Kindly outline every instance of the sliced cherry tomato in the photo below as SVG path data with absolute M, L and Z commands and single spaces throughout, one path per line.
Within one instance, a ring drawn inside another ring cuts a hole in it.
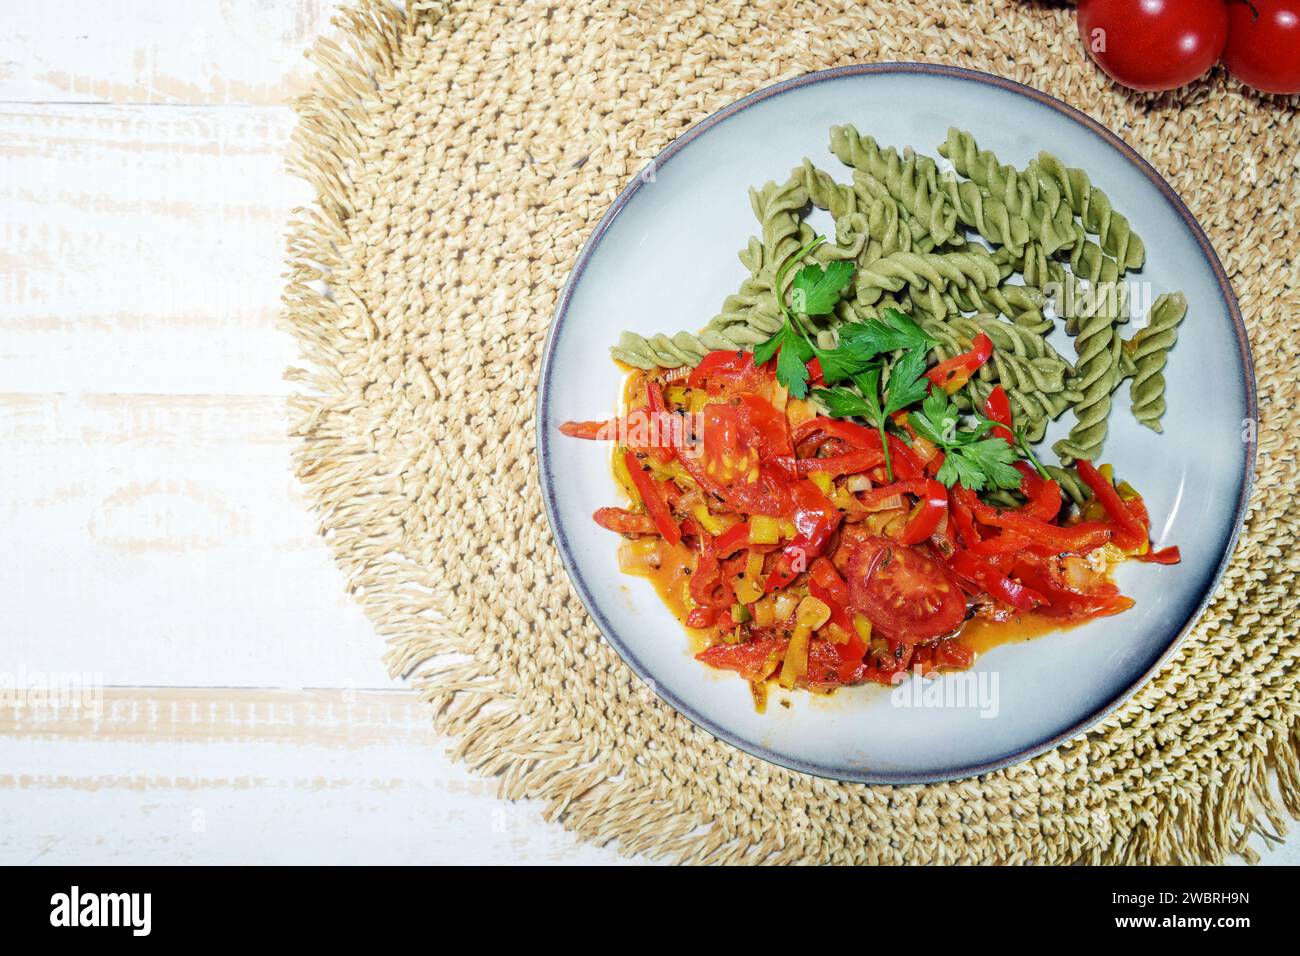
M 748 481 L 756 477 L 759 460 L 758 452 L 748 441 L 746 418 L 741 409 L 732 405 L 715 403 L 705 406 L 702 415 L 703 466 L 707 474 L 719 484 L 728 485 L 738 480 Z
M 940 564 L 916 550 L 881 537 L 855 537 L 846 544 L 852 549 L 845 568 L 851 607 L 861 611 L 882 635 L 910 645 L 951 632 L 961 623 L 965 614 L 965 599 L 957 584 Z
M 646 467 L 636 456 L 635 452 L 628 450 L 624 456 L 624 463 L 645 509 L 652 520 L 656 529 L 664 539 L 675 545 L 681 543 L 681 532 L 673 518 L 661 484 L 647 472 Z
M 751 440 L 757 444 L 760 456 L 764 459 L 793 454 L 793 446 L 787 417 L 762 396 L 752 393 L 742 393 L 739 397 L 743 409 Z
M 718 644 L 696 655 L 696 659 L 716 668 L 735 671 L 749 681 L 760 681 L 770 676 L 783 657 L 789 642 L 784 639 L 771 638 L 767 639 L 754 639 L 738 644 Z
M 989 430 L 991 435 L 1003 438 L 1008 444 L 1015 445 L 1015 437 L 1011 428 L 1012 424 L 1012 416 L 1009 397 L 1001 385 L 997 385 L 990 392 L 983 404 L 983 414 L 992 421 L 998 423 L 998 427 Z

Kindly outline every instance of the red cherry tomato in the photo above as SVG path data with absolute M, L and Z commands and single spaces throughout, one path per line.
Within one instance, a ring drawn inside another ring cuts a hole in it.
M 907 645 L 918 643 L 953 631 L 964 620 L 966 605 L 964 593 L 942 566 L 916 549 L 879 537 L 846 538 L 845 546 L 852 549 L 845 567 L 851 607 L 861 611 L 881 634 Z
M 1223 63 L 1235 77 L 1258 90 L 1269 93 L 1292 94 L 1300 92 L 1300 0 L 1234 0 L 1227 4 L 1230 25 L 1227 46 L 1223 55 Z
M 1081 0 L 1078 10 L 1078 27 L 1085 46 L 1104 71 L 1119 83 L 1136 90 L 1149 91 L 1169 90 L 1188 84 L 1208 71 L 1220 57 L 1228 37 L 1228 12 L 1222 0 Z

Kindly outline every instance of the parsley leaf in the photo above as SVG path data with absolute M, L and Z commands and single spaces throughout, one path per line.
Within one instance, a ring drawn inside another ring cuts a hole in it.
M 979 491 L 989 487 L 1013 489 L 1020 487 L 1021 473 L 1012 466 L 1019 457 L 1016 450 L 1003 439 L 983 437 L 997 424 L 980 416 L 972 428 L 958 429 L 959 411 L 943 390 L 933 389 L 923 400 L 921 410 L 909 413 L 908 420 L 917 434 L 939 446 L 944 451 L 945 459 L 936 477 L 948 487 L 958 482 L 973 491 Z
M 1005 489 L 1019 489 L 1021 482 L 1021 473 L 1012 466 L 1019 457 L 1016 451 L 1001 438 L 988 437 L 959 447 L 960 457 L 979 469 L 991 487 Z
M 753 352 L 753 364 L 757 367 L 767 364 L 777 352 L 784 340 L 786 328 L 783 326 L 766 341 L 756 346 Z
M 808 390 L 809 373 L 806 366 L 806 359 L 801 357 L 800 341 L 788 333 L 778 352 L 776 370 L 777 380 L 788 388 L 789 394 L 796 398 L 804 398 Z
M 812 265 L 802 268 L 794 278 L 791 295 L 791 304 L 795 312 L 811 315 L 823 315 L 831 312 L 839 300 L 841 291 L 848 285 L 854 266 L 850 260 L 838 260 L 829 263 L 824 269 L 819 265 Z
M 840 347 L 866 361 L 883 353 L 920 348 L 931 348 L 937 343 L 911 319 L 898 310 L 890 308 L 885 311 L 884 321 L 875 319 L 847 324 L 841 328 L 839 336 Z
M 839 418 L 856 417 L 871 419 L 873 408 L 861 395 L 847 387 L 836 387 L 829 389 L 814 389 L 814 396 L 824 405 L 831 417 Z
M 926 396 L 929 385 L 928 381 L 922 378 L 926 368 L 927 352 L 926 348 L 917 348 L 906 352 L 892 364 L 887 389 L 887 399 L 883 414 L 887 416 L 921 400 Z
M 783 294 L 778 291 L 778 300 L 785 317 L 782 329 L 754 349 L 753 360 L 758 367 L 777 357 L 776 373 L 777 381 L 788 388 L 791 395 L 800 399 L 807 395 L 809 375 L 805 364 L 815 356 L 832 355 L 835 350 L 817 349 L 787 303 Z M 823 266 L 815 265 L 804 267 L 795 276 L 792 294 L 797 310 L 805 314 L 824 314 L 830 312 L 838 301 L 840 293 L 848 284 L 854 265 L 845 259 Z M 783 291 L 785 277 L 789 270 L 826 239 L 818 236 L 787 260 L 777 272 L 775 288 Z M 828 360 L 832 367 L 832 381 L 839 380 L 845 369 L 831 356 Z

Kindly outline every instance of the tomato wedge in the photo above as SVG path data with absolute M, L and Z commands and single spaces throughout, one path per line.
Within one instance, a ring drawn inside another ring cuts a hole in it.
M 845 567 L 851 607 L 861 611 L 881 634 L 908 645 L 914 644 L 952 632 L 964 619 L 966 607 L 964 595 L 956 582 L 940 564 L 917 550 L 882 537 L 868 536 L 855 538 L 843 545 L 851 549 Z

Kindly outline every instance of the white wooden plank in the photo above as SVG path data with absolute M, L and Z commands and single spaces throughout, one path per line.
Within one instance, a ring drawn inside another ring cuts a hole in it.
M 5 316 L 5 336 L 0 348 L 0 392 L 112 391 L 236 394 L 283 394 L 291 389 L 281 376 L 297 352 L 289 336 L 275 329 L 282 283 L 285 223 L 292 208 L 310 201 L 310 188 L 283 170 L 283 153 L 294 119 L 287 109 L 240 109 L 9 106 L 0 109 L 0 308 Z
M 0 670 L 28 668 L 101 672 L 109 684 L 318 686 L 390 686 L 379 660 L 383 646 L 344 587 L 290 471 L 290 450 L 281 398 L 126 396 L 10 396 L 0 396 L 0 434 L 6 438 L 0 461 L 0 521 L 7 545 L 0 552 Z
M 302 54 L 313 38 L 326 29 L 335 4 L 332 0 L 235 0 L 219 3 L 166 4 L 150 0 L 116 0 L 110 4 L 91 0 L 43 0 L 39 3 L 6 3 L 0 42 L 0 100 L 133 103 L 278 104 L 306 90 L 312 73 Z
M 538 803 L 510 804 L 496 799 L 494 785 L 449 762 L 429 728 L 426 708 L 410 692 L 279 692 L 253 689 L 191 692 L 135 688 L 107 690 L 101 720 L 81 722 L 36 706 L 25 710 L 0 709 L 0 864 L 177 863 L 626 863 L 612 849 L 583 845 L 560 827 L 543 821 Z

